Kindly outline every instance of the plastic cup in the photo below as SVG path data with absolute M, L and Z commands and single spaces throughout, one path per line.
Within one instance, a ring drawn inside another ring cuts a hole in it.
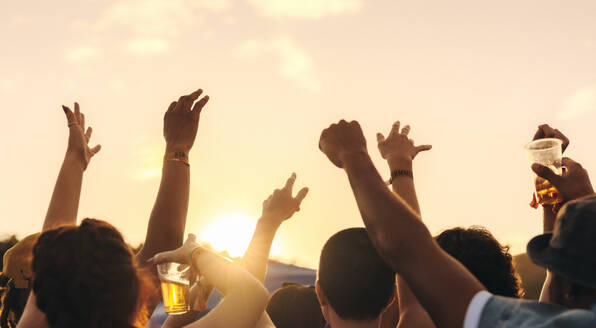
M 549 168 L 558 175 L 562 175 L 562 142 L 560 139 L 552 138 L 544 138 L 535 140 L 527 144 L 525 148 L 530 165 L 537 163 L 545 166 Z M 535 194 L 537 202 L 543 205 L 552 205 L 560 203 L 563 201 L 557 190 L 549 181 L 537 176 L 532 170 L 532 175 L 535 188 Z
M 189 278 L 189 266 L 184 267 L 184 269 L 178 269 L 183 267 L 180 263 L 168 262 L 157 265 L 158 276 L 159 276 L 165 312 L 171 315 L 182 314 L 188 312 L 190 307 L 189 292 L 190 283 Z

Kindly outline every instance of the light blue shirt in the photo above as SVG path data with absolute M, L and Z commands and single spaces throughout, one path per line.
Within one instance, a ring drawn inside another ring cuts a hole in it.
M 588 310 L 575 309 L 571 310 L 557 305 L 552 304 L 491 295 L 485 291 L 478 293 L 472 300 L 468 309 L 464 325 L 465 328 L 488 327 L 515 327 L 524 328 L 528 327 L 537 328 L 557 328 L 561 327 L 596 328 L 596 303 Z

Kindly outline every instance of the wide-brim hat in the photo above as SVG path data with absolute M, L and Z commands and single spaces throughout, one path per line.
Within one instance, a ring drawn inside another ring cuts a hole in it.
M 3 259 L 3 275 L 11 279 L 12 279 L 15 288 L 26 289 L 30 287 L 30 283 L 33 275 L 32 271 L 33 249 L 39 237 L 40 233 L 35 233 L 24 238 L 5 252 Z
M 596 194 L 567 203 L 559 212 L 553 232 L 537 236 L 530 241 L 527 246 L 527 252 L 531 260 L 536 264 L 549 270 L 578 284 L 596 289 Z

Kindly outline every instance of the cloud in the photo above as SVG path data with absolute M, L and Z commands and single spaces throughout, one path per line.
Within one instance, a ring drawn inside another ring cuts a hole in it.
M 167 42 L 161 39 L 151 38 L 137 38 L 131 40 L 125 44 L 124 49 L 125 52 L 133 55 L 142 56 L 158 55 L 166 51 L 168 47 Z
M 581 88 L 563 102 L 564 107 L 563 110 L 559 115 L 561 119 L 570 119 L 580 117 L 592 111 L 596 110 L 596 85 L 591 85 Z
M 358 11 L 362 5 L 362 0 L 245 0 L 254 7 L 259 14 L 269 17 L 282 18 L 298 18 L 315 19 L 330 16 L 344 14 L 352 14 Z
M 302 88 L 312 91 L 316 91 L 320 90 L 320 83 L 316 75 L 313 61 L 311 57 L 288 37 L 279 37 L 267 42 L 255 40 L 247 40 L 240 44 L 236 49 L 235 53 L 237 58 L 242 59 L 253 59 L 265 54 L 275 54 L 280 58 L 279 75 L 295 82 Z
M 70 61 L 77 62 L 81 62 L 90 60 L 96 58 L 99 54 L 98 50 L 94 47 L 85 45 L 81 45 L 73 48 L 67 51 L 66 55 L 66 59 Z
M 202 17 L 201 12 L 206 10 L 213 12 L 219 12 L 227 10 L 231 7 L 231 0 L 202 0 L 198 1 L 178 0 L 124 0 L 116 2 L 104 12 L 97 25 L 97 29 L 121 28 L 125 28 L 137 35 L 146 36 L 176 36 L 181 33 L 182 29 L 193 24 Z

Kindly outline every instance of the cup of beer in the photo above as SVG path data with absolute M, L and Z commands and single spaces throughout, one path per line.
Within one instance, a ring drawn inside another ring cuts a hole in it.
M 190 307 L 189 292 L 190 282 L 189 278 L 190 274 L 190 267 L 173 262 L 168 262 L 157 265 L 158 276 L 159 276 L 165 312 L 170 315 L 182 314 L 188 312 Z
M 543 165 L 549 168 L 558 175 L 562 175 L 562 140 L 555 138 L 544 138 L 535 140 L 527 144 L 525 148 L 531 165 L 535 163 Z M 532 171 L 534 181 L 536 201 L 543 205 L 552 205 L 560 203 L 563 201 L 557 190 L 549 181 L 538 176 Z

